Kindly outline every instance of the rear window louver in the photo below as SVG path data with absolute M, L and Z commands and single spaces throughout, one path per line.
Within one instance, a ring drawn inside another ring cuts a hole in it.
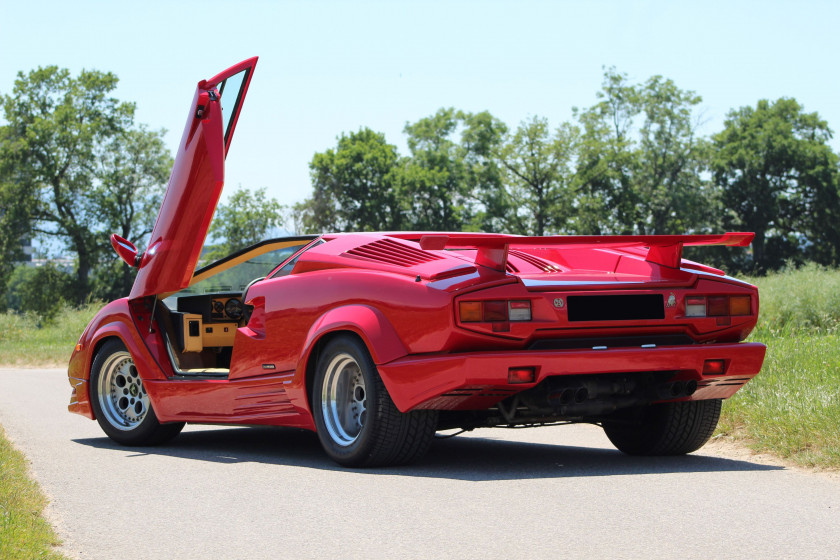
M 556 273 L 562 270 L 556 265 L 550 262 L 544 260 L 531 254 L 515 250 L 509 251 L 509 255 L 514 256 L 524 261 L 545 273 Z
M 348 256 L 404 267 L 408 267 L 430 262 L 441 259 L 443 257 L 407 245 L 390 239 L 381 239 L 347 251 L 343 254 Z

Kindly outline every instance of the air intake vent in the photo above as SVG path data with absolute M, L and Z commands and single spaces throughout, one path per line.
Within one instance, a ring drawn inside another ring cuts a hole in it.
M 554 264 L 527 253 L 515 250 L 511 250 L 508 254 L 518 258 L 528 263 L 543 272 L 550 273 L 556 273 L 562 270 Z
M 404 267 L 409 267 L 441 259 L 442 257 L 407 245 L 391 239 L 381 239 L 347 251 L 344 255 Z

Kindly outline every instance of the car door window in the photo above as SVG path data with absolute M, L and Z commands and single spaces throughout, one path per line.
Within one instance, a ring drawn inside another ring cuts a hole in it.
M 249 68 L 231 76 L 217 85 L 219 93 L 224 127 L 224 136 L 225 146 L 229 146 L 229 140 L 238 111 L 237 109 L 242 97 L 243 87 L 248 81 Z

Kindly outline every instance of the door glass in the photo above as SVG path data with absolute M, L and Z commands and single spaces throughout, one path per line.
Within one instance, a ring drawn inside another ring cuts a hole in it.
M 230 77 L 218 84 L 218 88 L 220 97 L 220 102 L 225 130 L 224 135 L 225 145 L 227 146 L 235 115 L 237 114 L 237 107 L 241 100 L 241 94 L 242 88 L 247 79 L 250 69 L 246 69 Z

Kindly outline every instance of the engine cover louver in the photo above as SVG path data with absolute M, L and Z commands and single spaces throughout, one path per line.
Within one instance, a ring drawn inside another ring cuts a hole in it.
M 442 259 L 437 255 L 421 250 L 391 239 L 381 239 L 344 252 L 348 256 L 404 267 L 409 267 Z
M 562 271 L 558 266 L 553 263 L 544 260 L 531 254 L 516 250 L 510 250 L 508 255 L 514 256 L 524 261 L 545 273 L 554 273 Z

